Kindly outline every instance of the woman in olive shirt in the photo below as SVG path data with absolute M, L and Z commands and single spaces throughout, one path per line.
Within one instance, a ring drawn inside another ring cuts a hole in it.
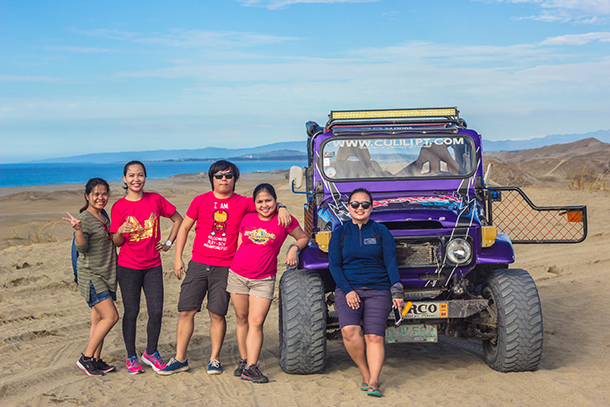
M 90 376 L 101 376 L 105 373 L 115 370 L 115 366 L 109 366 L 100 358 L 104 339 L 108 333 L 118 321 L 118 313 L 113 302 L 116 298 L 116 248 L 110 236 L 110 221 L 103 210 L 108 202 L 109 187 L 107 182 L 100 178 L 93 178 L 86 183 L 85 194 L 86 203 L 76 219 L 68 212 L 69 218 L 63 218 L 71 223 L 74 230 L 76 248 L 79 253 L 77 266 L 79 291 L 91 309 L 91 326 L 88 346 L 77 362 L 77 366 Z

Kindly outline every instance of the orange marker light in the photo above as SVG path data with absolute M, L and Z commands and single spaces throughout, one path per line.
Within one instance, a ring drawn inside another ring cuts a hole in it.
M 583 222 L 583 216 L 581 211 L 568 211 L 567 214 L 567 221 L 569 222 L 573 222 L 578 223 Z

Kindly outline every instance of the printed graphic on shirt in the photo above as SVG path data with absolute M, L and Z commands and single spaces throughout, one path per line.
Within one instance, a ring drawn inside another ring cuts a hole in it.
M 220 251 L 228 250 L 227 242 L 227 238 L 222 236 L 214 236 L 210 234 L 207 241 L 203 246 L 210 249 L 217 250 L 222 250 Z
M 367 245 L 372 245 L 377 244 L 376 238 L 365 238 L 364 240 L 364 244 Z
M 213 216 L 214 222 L 213 222 L 211 235 L 214 236 L 218 233 L 222 236 L 226 236 L 226 226 L 227 228 L 226 222 L 228 218 L 228 214 L 224 209 L 220 209 L 213 212 Z
M 144 223 L 144 227 L 140 224 L 138 220 L 133 216 L 128 216 L 126 221 L 132 225 L 132 230 L 129 234 L 129 241 L 140 241 L 148 238 L 155 237 L 156 239 L 157 233 L 158 218 L 156 213 L 151 213 L 150 217 Z
M 247 231 L 243 234 L 250 239 L 253 243 L 261 245 L 265 245 L 270 241 L 275 240 L 275 234 L 267 232 L 265 229 L 260 228 L 255 230 Z

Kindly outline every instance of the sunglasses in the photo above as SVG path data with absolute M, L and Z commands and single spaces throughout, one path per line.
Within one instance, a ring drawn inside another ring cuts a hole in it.
M 359 202 L 357 201 L 352 201 L 348 203 L 350 205 L 352 209 L 358 209 L 361 205 L 364 210 L 365 210 L 369 209 L 372 205 L 372 203 L 368 201 Z
M 214 173 L 214 178 L 218 179 L 216 180 L 220 180 L 224 177 L 229 180 L 233 178 L 234 174 L 232 173 L 216 173 L 215 175 Z
M 103 223 L 103 227 L 106 234 L 106 237 L 109 239 L 111 239 L 111 236 L 107 225 L 105 224 L 107 223 Z

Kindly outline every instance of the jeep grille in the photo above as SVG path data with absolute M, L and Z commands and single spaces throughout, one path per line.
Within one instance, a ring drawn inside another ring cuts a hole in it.
M 436 267 L 439 263 L 439 241 L 425 242 L 414 242 L 396 241 L 396 251 L 398 266 L 401 267 L 419 267 L 432 266 Z

